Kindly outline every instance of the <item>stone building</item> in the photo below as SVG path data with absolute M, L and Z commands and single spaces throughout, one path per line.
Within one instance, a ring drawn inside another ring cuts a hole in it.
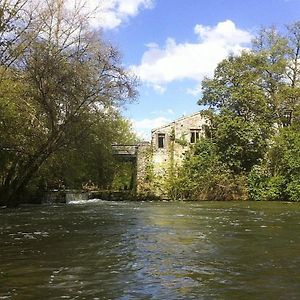
M 137 165 L 137 194 L 149 193 L 158 196 L 162 196 L 165 194 L 164 187 L 164 181 L 181 163 L 187 150 L 204 134 L 204 125 L 207 124 L 207 120 L 201 115 L 201 111 L 190 115 L 182 117 L 168 124 L 152 130 L 151 135 L 151 144 L 145 144 L 138 150 Z

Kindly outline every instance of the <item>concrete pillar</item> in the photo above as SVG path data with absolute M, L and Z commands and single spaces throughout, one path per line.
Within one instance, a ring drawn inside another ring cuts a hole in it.
M 136 190 L 138 195 L 145 195 L 149 194 L 149 188 L 147 182 L 148 171 L 147 169 L 152 162 L 151 155 L 151 144 L 148 142 L 143 142 L 138 144 L 137 151 L 137 161 L 136 170 L 137 174 L 136 179 Z

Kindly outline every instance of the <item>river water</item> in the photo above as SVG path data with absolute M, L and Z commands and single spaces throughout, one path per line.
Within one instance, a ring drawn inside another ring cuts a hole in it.
M 24 207 L 16 210 L 0 209 L 0 299 L 158 299 L 300 299 L 300 203 L 230 202 L 112 202 L 96 200 L 87 204 L 73 203 L 68 205 Z

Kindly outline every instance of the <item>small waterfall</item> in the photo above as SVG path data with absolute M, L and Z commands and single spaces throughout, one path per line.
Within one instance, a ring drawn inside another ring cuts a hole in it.
M 82 202 L 82 203 L 86 202 L 89 198 L 89 193 L 85 192 L 81 190 L 51 190 L 53 191 L 49 191 L 45 192 L 44 197 L 43 195 L 42 203 L 46 204 L 67 203 L 78 203 Z
M 88 193 L 80 192 L 67 192 L 66 195 L 66 202 L 67 204 L 71 202 L 83 202 L 88 200 Z

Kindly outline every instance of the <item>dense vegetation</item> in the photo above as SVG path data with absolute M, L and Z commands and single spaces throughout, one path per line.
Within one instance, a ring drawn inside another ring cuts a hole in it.
M 178 198 L 209 200 L 249 199 L 258 200 L 283 200 L 300 201 L 300 21 L 287 27 L 285 33 L 280 33 L 274 28 L 261 30 L 254 40 L 251 51 L 245 51 L 237 56 L 231 56 L 220 63 L 215 70 L 213 78 L 206 78 L 202 84 L 203 95 L 198 104 L 205 107 L 204 115 L 210 120 L 209 124 L 205 129 L 207 138 L 203 138 L 191 149 L 170 188 L 172 195 Z
M 33 194 L 45 188 L 66 186 L 79 188 L 85 183 L 92 183 L 100 187 L 110 186 L 113 182 L 115 167 L 111 154 L 111 143 L 119 143 L 132 142 L 134 138 L 128 123 L 121 117 L 119 107 L 123 104 L 134 99 L 136 95 L 136 80 L 122 66 L 118 52 L 114 47 L 103 40 L 99 32 L 93 32 L 89 27 L 89 13 L 81 13 L 86 10 L 77 2 L 73 9 L 67 9 L 65 1 L 59 0 L 42 1 L 20 0 L 2 0 L 0 4 L 0 205 L 16 206 L 25 197 L 26 193 Z

